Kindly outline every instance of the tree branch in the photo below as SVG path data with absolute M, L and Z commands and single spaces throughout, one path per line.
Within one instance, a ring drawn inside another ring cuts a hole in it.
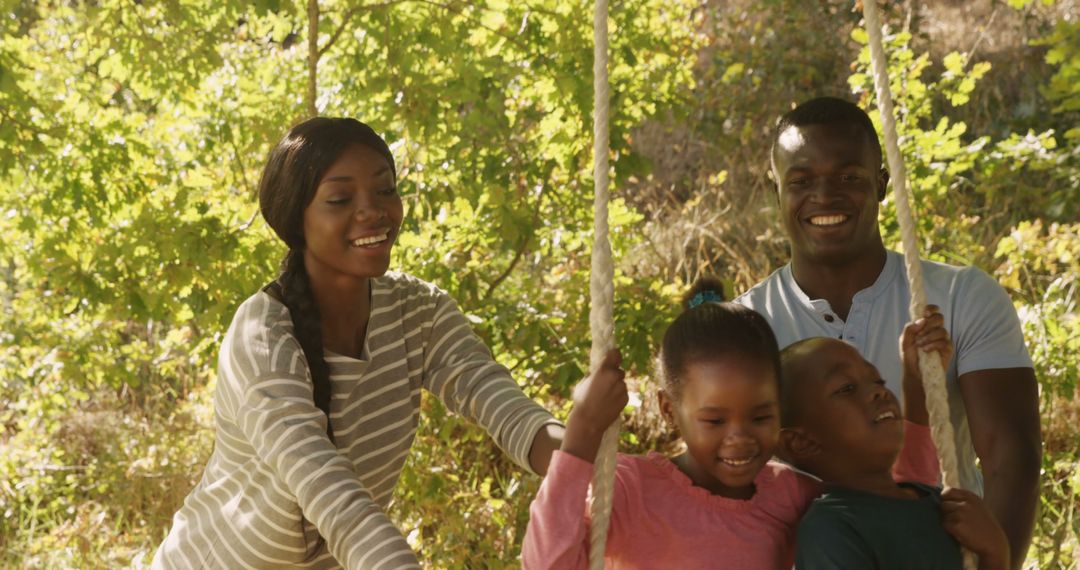
M 371 11 L 392 6 L 398 4 L 406 3 L 411 0 L 389 0 L 375 4 L 358 6 L 353 6 L 345 12 L 341 23 L 324 46 L 317 51 L 320 57 L 326 53 L 335 43 L 345 30 L 352 16 L 362 11 Z
M 527 250 L 531 239 L 527 234 L 515 254 L 515 256 L 506 269 L 491 282 L 483 298 L 484 303 L 490 298 L 495 290 L 512 272 Z M 533 211 L 532 227 L 535 227 L 539 219 L 540 210 L 545 193 L 548 186 L 543 185 L 538 196 Z
M 436 0 L 387 0 L 375 4 L 356 6 L 349 9 L 344 13 L 342 22 L 333 33 L 327 43 L 322 48 L 312 47 L 309 39 L 309 52 L 315 50 L 315 62 L 332 47 L 343 33 L 352 17 L 359 12 L 372 11 L 400 4 L 414 3 L 425 4 L 453 12 L 468 19 L 476 25 L 488 31 L 505 39 L 533 57 L 541 57 L 545 54 L 535 54 L 514 35 L 509 34 L 502 30 L 496 29 L 482 23 L 479 19 L 466 14 L 466 8 L 451 2 L 443 2 Z M 310 25 L 312 10 L 312 5 L 316 5 L 315 10 L 315 19 L 317 23 L 318 15 L 317 0 L 309 0 L 309 34 L 314 37 L 318 34 L 310 32 Z M 552 11 L 530 6 L 527 11 L 534 13 L 543 14 L 553 17 L 560 16 Z M 309 77 L 309 95 L 311 80 Z
M 495 289 L 510 275 L 517 264 L 523 256 L 528 246 L 530 239 L 526 237 L 522 242 L 513 259 L 505 270 L 491 282 L 483 298 L 483 302 L 487 302 L 492 295 Z
M 315 117 L 319 114 L 316 106 L 317 92 L 317 70 L 320 53 L 318 46 L 318 27 L 319 11 L 318 0 L 308 0 L 308 75 L 307 98 L 307 112 L 309 117 Z
M 239 176 L 246 193 L 254 194 L 258 191 L 252 187 L 246 173 L 246 166 L 242 156 L 236 143 L 234 131 L 230 126 L 226 126 L 228 137 L 228 141 L 234 153 L 235 170 L 239 171 Z M 247 221 L 232 230 L 231 234 L 236 234 L 245 231 L 252 225 L 259 214 L 260 210 L 257 206 L 254 211 Z
M 260 213 L 260 209 L 256 208 L 248 220 L 230 232 L 234 235 L 246 231 L 254 222 Z
M 968 65 L 974 57 L 980 45 L 988 35 L 989 29 L 992 25 L 998 13 L 998 6 L 996 6 L 971 47 L 964 55 L 964 68 Z
M 352 17 L 361 7 L 353 7 L 345 12 L 341 23 L 331 36 L 327 43 L 322 47 L 318 49 L 318 56 L 321 57 L 330 49 L 342 34 Z
M 421 4 L 426 4 L 444 9 L 465 17 L 472 21 L 476 25 L 485 29 L 494 34 L 500 36 L 524 51 L 535 56 L 518 38 L 502 31 L 491 27 L 481 22 L 478 18 L 474 18 L 465 14 L 465 8 L 450 3 L 446 3 L 435 0 L 412 0 Z

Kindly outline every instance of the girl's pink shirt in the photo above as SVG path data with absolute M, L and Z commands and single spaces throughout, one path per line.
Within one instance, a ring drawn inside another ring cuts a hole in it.
M 755 478 L 756 493 L 747 501 L 716 496 L 694 484 L 665 456 L 652 452 L 645 456 L 618 455 L 615 484 L 605 563 L 607 569 L 658 568 L 792 568 L 797 522 L 822 489 L 818 481 L 782 463 L 770 461 Z M 531 516 L 522 551 L 524 569 L 586 569 L 588 557 L 588 515 L 585 507 L 594 465 L 558 450 L 553 456 L 547 476 L 530 508 Z M 905 444 L 893 473 L 895 479 L 936 485 L 939 474 L 936 454 L 927 427 L 905 422 Z

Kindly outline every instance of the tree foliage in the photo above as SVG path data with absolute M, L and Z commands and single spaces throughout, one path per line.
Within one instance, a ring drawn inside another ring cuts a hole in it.
M 257 215 L 254 189 L 269 146 L 308 111 L 308 3 L 300 0 L 99 2 L 6 1 L 0 29 L 0 299 L 0 565 L 115 566 L 148 559 L 197 476 L 212 446 L 210 401 L 218 343 L 238 303 L 274 276 L 284 250 Z M 588 259 L 591 236 L 591 2 L 577 1 L 320 0 L 316 106 L 321 114 L 355 116 L 383 132 L 394 150 L 407 212 L 393 264 L 448 289 L 525 391 L 561 416 L 570 387 L 586 373 L 588 344 Z M 638 451 L 668 442 L 653 418 L 649 371 L 655 343 L 683 286 L 701 273 L 718 273 L 738 291 L 781 264 L 786 254 L 775 220 L 766 152 L 773 119 L 792 103 L 820 93 L 852 94 L 874 108 L 858 16 L 845 2 L 622 0 L 611 9 L 612 153 L 617 336 L 638 388 L 623 447 Z M 1076 561 L 1078 464 L 1075 341 L 1080 335 L 1076 309 L 1079 154 L 1076 22 L 1050 17 L 1035 44 L 1046 57 L 1040 117 L 1004 119 L 992 129 L 964 117 L 980 90 L 994 88 L 994 67 L 960 52 L 934 61 L 893 11 L 887 49 L 925 252 L 940 260 L 978 264 L 996 274 L 1017 299 L 1040 377 L 1048 442 L 1043 523 L 1032 557 L 1042 564 Z M 422 426 L 390 512 L 414 545 L 435 566 L 514 566 L 536 481 L 517 472 L 482 433 L 425 398 Z M 896 239 L 892 210 L 881 214 L 888 240 Z

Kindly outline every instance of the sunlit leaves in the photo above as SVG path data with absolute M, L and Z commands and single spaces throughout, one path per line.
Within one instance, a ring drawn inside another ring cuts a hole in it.
M 212 376 L 217 343 L 237 304 L 273 276 L 283 249 L 256 214 L 255 187 L 270 144 L 305 114 L 307 2 L 126 2 L 107 0 L 96 3 L 22 3 L 4 25 L 0 56 L 0 266 L 12 269 L 4 284 L 5 333 L 0 371 L 28 386 L 134 390 L 175 389 Z M 591 169 L 592 82 L 591 5 L 587 2 L 340 2 L 320 1 L 318 107 L 323 114 L 358 117 L 386 135 L 395 153 L 408 215 L 396 252 L 395 267 L 434 281 L 457 298 L 499 360 L 509 365 L 529 393 L 558 402 L 585 371 L 592 178 Z M 678 106 L 691 80 L 692 31 L 684 26 L 693 3 L 635 0 L 612 10 L 612 154 L 617 182 L 648 168 L 630 149 L 630 132 L 640 121 Z M 668 293 L 621 277 L 616 284 L 630 301 L 617 309 L 628 363 L 645 369 Z M 616 199 L 612 205 L 612 236 L 617 256 L 636 243 L 639 217 Z M 496 484 L 474 487 L 486 500 L 477 514 L 498 523 L 510 521 Z M 465 433 L 481 447 L 486 440 L 462 422 L 436 415 L 441 435 Z M 503 476 L 506 467 L 463 481 L 466 485 Z M 502 552 L 514 553 L 513 534 Z M 437 476 L 419 485 L 440 486 Z
M 1013 133 L 996 142 L 989 136 L 971 136 L 965 123 L 953 121 L 942 110 L 941 101 L 947 101 L 950 106 L 966 106 L 972 92 L 990 69 L 989 62 L 974 62 L 960 53 L 949 53 L 943 59 L 940 72 L 935 73 L 927 54 L 916 55 L 911 49 L 911 35 L 901 32 L 885 36 L 892 93 L 896 107 L 897 128 L 909 175 L 908 179 L 925 251 L 933 258 L 935 251 L 964 250 L 969 252 L 965 258 L 945 257 L 947 261 L 971 263 L 978 259 L 988 263 L 993 253 L 979 242 L 1004 229 L 987 226 L 984 221 L 997 217 L 995 209 L 1019 207 L 1032 215 L 1060 216 L 1078 202 L 1075 193 L 1069 191 L 1069 182 L 1057 177 L 1068 176 L 1071 169 L 1051 170 L 1072 160 L 1068 152 L 1053 152 L 1056 145 L 1053 131 L 1023 135 Z M 869 51 L 865 46 L 859 56 L 857 69 L 848 81 L 867 107 L 875 124 L 881 124 L 869 68 Z M 898 231 L 890 199 L 883 211 L 883 225 L 888 243 L 897 243 Z M 1024 171 L 1045 173 L 1038 181 L 1023 175 Z M 851 34 L 856 40 L 865 41 L 865 32 L 857 31 Z M 957 227 L 968 227 L 972 231 L 957 231 Z M 1021 195 L 1027 197 L 1021 202 L 1014 201 Z
M 222 331 L 238 303 L 273 276 L 284 249 L 257 215 L 254 193 L 269 146 L 306 113 L 307 4 L 306 0 L 103 2 L 8 2 L 0 23 L 0 351 L 0 371 L 11 405 L 0 405 L 0 426 L 39 422 L 53 435 L 60 411 L 82 407 L 84 394 L 206 396 Z M 566 414 L 568 388 L 587 372 L 589 257 L 592 235 L 592 3 L 585 0 L 320 1 L 318 107 L 322 114 L 356 117 L 372 125 L 392 143 L 407 213 L 393 266 L 431 280 L 455 296 L 499 361 L 509 366 L 525 390 L 557 413 Z M 844 86 L 857 48 L 849 2 L 629 0 L 611 5 L 612 237 L 616 259 L 616 331 L 625 361 L 639 377 L 648 373 L 655 340 L 671 316 L 683 282 L 707 268 L 742 289 L 786 259 L 773 219 L 766 144 L 774 118 L 793 103 Z M 1074 134 L 1019 128 L 984 135 L 953 116 L 987 80 L 987 64 L 951 53 L 938 62 L 912 48 L 909 33 L 887 37 L 902 140 L 930 255 L 965 261 L 995 257 L 990 244 L 1013 219 L 1071 216 L 1077 208 Z M 518 474 L 484 436 L 428 399 L 410 466 L 403 475 L 395 515 L 414 544 L 439 565 L 478 560 L 512 566 L 535 482 Z M 178 503 L 199 466 L 174 466 L 209 449 L 207 429 L 186 448 L 170 435 L 148 430 L 105 451 L 127 462 L 136 481 L 171 473 Z M 1045 249 L 1000 249 L 1003 281 L 1023 285 L 1030 275 L 1073 270 L 1076 250 L 1068 245 L 1076 230 L 1016 228 L 1022 240 L 1050 238 Z M 1075 111 L 1075 29 L 1063 23 L 1047 44 L 1049 62 L 1059 73 L 1045 91 L 1062 118 Z M 78 513 L 78 477 L 30 474 L 21 466 L 0 473 L 29 479 L 35 494 L 10 520 L 35 520 L 36 500 Z M 1066 289 L 1045 286 L 1044 314 L 1025 323 L 1045 323 L 1041 351 L 1071 334 Z M 871 84 L 864 52 L 848 85 L 872 107 Z M 27 460 L 73 462 L 69 448 L 49 445 Z M 144 531 L 156 541 L 171 511 Z M 127 449 L 157 439 L 170 442 L 169 448 Z M 895 221 L 887 207 L 882 221 L 892 241 Z M 670 241 L 653 241 L 648 228 L 667 230 Z M 703 258 L 686 264 L 691 240 Z M 15 496 L 0 476 L 0 500 Z M 106 486 L 126 480 L 113 469 Z M 668 273 L 646 271 L 672 260 Z M 160 415 L 194 431 L 191 421 Z
M 1054 112 L 1080 112 L 1080 21 L 1061 21 L 1048 37 L 1035 42 L 1033 44 L 1049 46 L 1046 56 L 1046 62 L 1056 67 L 1056 72 L 1045 89 L 1046 96 L 1056 104 Z M 1080 126 L 1070 130 L 1068 136 L 1074 140 L 1080 140 Z

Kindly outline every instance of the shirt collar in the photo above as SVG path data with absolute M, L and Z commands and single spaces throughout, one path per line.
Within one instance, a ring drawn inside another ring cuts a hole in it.
M 903 262 L 901 255 L 891 250 L 886 250 L 886 258 L 884 266 L 878 277 L 873 284 L 869 287 L 860 291 L 853 296 L 853 301 L 871 301 L 877 298 L 887 290 L 895 278 Z
M 861 290 L 854 295 L 852 301 L 868 302 L 874 300 L 886 291 L 896 276 L 902 264 L 902 260 L 900 254 L 887 249 L 885 263 L 875 282 L 869 287 Z M 826 313 L 831 311 L 831 307 L 826 299 L 812 299 L 803 291 L 794 278 L 790 261 L 780 272 L 783 286 L 795 296 L 801 304 L 818 313 Z

